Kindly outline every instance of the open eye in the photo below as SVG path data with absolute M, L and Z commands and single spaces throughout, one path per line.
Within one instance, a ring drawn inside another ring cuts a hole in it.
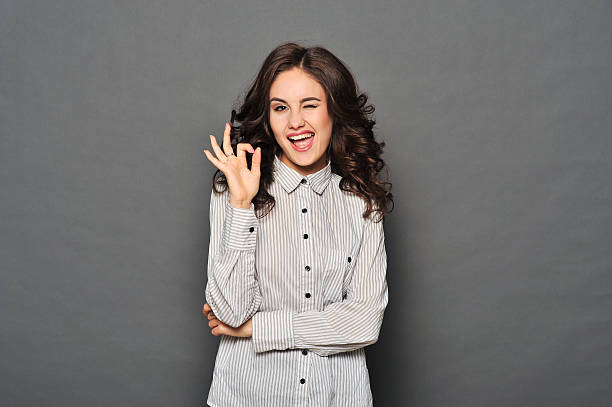
M 280 105 L 276 107 L 272 110 L 277 111 L 284 111 L 286 107 L 287 106 Z M 284 109 L 279 109 L 282 108 Z

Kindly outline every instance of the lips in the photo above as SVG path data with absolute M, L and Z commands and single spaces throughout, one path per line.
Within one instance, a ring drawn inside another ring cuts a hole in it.
M 292 133 L 287 136 L 293 147 L 296 151 L 303 152 L 309 150 L 313 143 L 315 136 L 315 132 L 308 130 L 304 130 L 297 133 Z
M 308 130 L 301 130 L 303 131 L 288 134 L 287 137 L 287 138 L 291 139 L 292 138 L 296 138 L 294 137 L 298 136 L 309 133 L 314 133 L 314 131 Z

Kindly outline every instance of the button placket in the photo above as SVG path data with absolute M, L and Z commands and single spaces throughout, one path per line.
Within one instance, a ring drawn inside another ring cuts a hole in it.
M 314 258 L 313 247 L 315 247 L 313 240 L 313 233 L 311 217 L 311 210 L 312 190 L 309 183 L 302 181 L 295 192 L 297 193 L 295 211 L 295 215 L 299 221 L 297 223 L 300 228 L 298 232 L 302 236 L 298 236 L 301 249 L 301 259 L 302 263 L 299 269 L 296 271 L 300 273 L 300 286 L 296 295 L 301 296 L 300 305 L 300 310 L 305 311 L 310 310 L 315 308 L 312 299 L 307 297 L 306 292 L 310 297 L 313 284 L 313 272 L 312 268 Z M 300 401 L 298 405 L 308 406 L 308 386 L 310 379 L 309 375 L 311 358 L 305 349 L 298 349 L 296 354 L 300 356 L 297 361 L 295 381 L 297 386 L 297 397 Z
M 296 215 L 299 220 L 300 230 L 302 234 L 300 244 L 302 248 L 301 252 L 302 256 L 302 267 L 299 271 L 301 275 L 300 282 L 300 295 L 302 299 L 300 305 L 300 310 L 303 311 L 314 309 L 313 302 L 311 298 L 312 294 L 313 280 L 312 273 L 313 249 L 314 245 L 312 231 L 311 213 L 307 211 L 305 213 L 302 209 L 310 207 L 311 196 L 313 192 L 308 183 L 302 183 L 297 189 Z
M 296 397 L 298 401 L 297 405 L 306 407 L 311 405 L 309 402 L 308 389 L 311 379 L 310 375 L 312 358 L 309 353 L 305 348 L 300 350 L 296 350 L 298 356 L 296 373 L 295 377 L 296 389 Z

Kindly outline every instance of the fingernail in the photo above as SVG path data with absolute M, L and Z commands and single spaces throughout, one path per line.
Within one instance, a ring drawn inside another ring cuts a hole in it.
M 255 151 L 251 145 L 249 151 L 250 153 L 254 153 Z

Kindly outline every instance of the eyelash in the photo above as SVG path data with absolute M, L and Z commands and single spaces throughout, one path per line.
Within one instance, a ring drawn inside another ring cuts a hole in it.
M 279 112 L 283 111 L 286 109 L 279 110 L 279 108 L 283 107 L 283 108 L 287 106 L 280 105 L 276 107 L 272 110 Z M 318 107 L 315 105 L 306 105 L 303 107 L 309 107 L 314 108 Z

